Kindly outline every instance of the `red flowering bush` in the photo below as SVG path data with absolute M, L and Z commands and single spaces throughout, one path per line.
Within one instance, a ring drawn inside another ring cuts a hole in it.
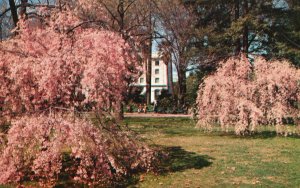
M 59 114 L 55 118 L 42 115 L 36 116 L 25 116 L 12 122 L 12 126 L 7 135 L 8 140 L 6 146 L 0 155 L 0 184 L 13 183 L 20 183 L 28 179 L 37 181 L 48 186 L 54 185 L 64 174 L 78 182 L 85 183 L 91 185 L 108 185 L 117 180 L 127 175 L 132 171 L 141 169 L 150 170 L 155 155 L 153 151 L 146 146 L 131 138 L 129 134 L 122 132 L 116 127 L 112 125 L 105 129 L 93 125 L 90 121 Z
M 74 28 L 81 22 L 77 17 L 70 12 L 71 11 L 52 13 L 50 18 L 44 20 L 45 24 L 39 24 L 29 20 L 19 22 L 18 36 L 8 40 L 0 44 L 0 99 L 4 101 L 0 105 L 2 115 L 8 116 L 25 112 L 33 112 L 47 108 L 52 106 L 69 108 L 76 107 L 84 107 L 86 103 L 94 102 L 98 110 L 104 110 L 109 111 L 122 101 L 122 92 L 126 91 L 127 83 L 126 78 L 138 76 L 138 71 L 131 71 L 128 67 L 135 67 L 139 71 L 139 66 L 134 66 L 137 62 L 131 52 L 132 51 L 122 38 L 116 33 L 101 29 L 96 29 L 92 27 L 82 28 Z
M 289 117 L 293 117 L 295 121 L 299 117 L 300 87 L 299 83 L 300 75 L 300 71 L 292 66 L 288 61 L 267 61 L 258 56 L 252 64 L 245 57 L 241 56 L 240 58 L 231 58 L 221 63 L 221 66 L 215 74 L 208 76 L 200 86 L 197 100 L 199 109 L 198 122 L 198 126 L 202 127 L 211 128 L 216 120 L 218 121 L 223 130 L 228 130 L 230 126 L 234 126 L 237 135 L 251 133 L 259 125 L 265 125 L 269 124 L 276 125 L 278 133 L 283 133 L 283 119 Z
M 59 114 L 54 117 L 52 112 L 58 109 L 71 109 L 74 113 L 76 109 L 84 109 L 88 104 L 100 120 L 106 119 L 105 114 L 117 109 L 122 99 L 122 92 L 126 91 L 128 84 L 126 80 L 137 77 L 139 68 L 132 51 L 119 34 L 99 28 L 94 25 L 84 25 L 78 16 L 80 12 L 76 9 L 69 10 L 67 5 L 62 10 L 50 12 L 46 9 L 40 9 L 41 21 L 37 19 L 20 20 L 17 30 L 17 36 L 0 43 L 0 117 L 6 117 L 3 122 L 12 122 L 9 131 L 0 135 L 0 184 L 17 183 L 32 180 L 51 187 L 64 178 L 91 185 L 97 185 L 108 186 L 137 170 L 150 170 L 155 159 L 155 152 L 136 140 L 130 133 L 122 131 L 116 124 L 110 122 L 94 125 L 88 120 L 66 115 Z M 84 11 L 90 7 L 82 1 L 77 1 L 84 5 L 80 11 Z

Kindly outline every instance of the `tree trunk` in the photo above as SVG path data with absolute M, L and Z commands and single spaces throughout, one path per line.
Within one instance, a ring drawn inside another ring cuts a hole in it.
M 147 105 L 151 104 L 151 84 L 152 66 L 152 38 L 153 40 L 152 31 L 152 15 L 150 11 L 149 18 L 149 44 L 148 49 L 149 47 L 148 56 L 148 60 L 146 68 L 146 99 Z
M 166 64 L 167 66 L 167 77 L 168 87 L 168 91 L 171 95 L 172 93 L 173 99 L 174 97 L 174 92 L 173 77 L 172 62 L 169 60 L 168 60 L 164 63 L 168 63 Z
M 149 52 L 148 57 L 149 55 L 146 68 L 146 101 L 148 105 L 151 104 L 151 86 L 152 82 L 151 84 L 152 67 L 152 41 L 151 41 L 149 45 Z M 151 40 L 153 39 L 149 39 Z
M 21 4 L 20 11 L 19 13 L 21 18 L 26 18 L 26 5 L 28 2 L 28 0 L 21 0 Z
M 235 21 L 239 19 L 240 15 L 240 0 L 235 0 Z M 241 43 L 240 38 L 239 36 L 236 40 L 236 44 L 235 55 L 239 54 L 241 50 Z
M 3 37 L 2 34 L 3 36 L 2 27 L 2 20 L 0 18 L 0 42 L 2 42 Z
M 122 38 L 126 41 L 126 37 L 124 31 L 124 0 L 119 0 L 118 9 L 118 11 L 120 18 L 118 25 L 119 23 L 119 31 L 121 34 Z M 124 119 L 124 109 L 123 111 L 124 106 L 123 101 L 120 101 L 117 108 L 116 107 L 115 117 L 117 121 L 120 121 Z M 125 96 L 125 94 L 122 95 Z
M 124 9 L 124 0 L 119 0 L 118 8 L 118 12 L 120 17 L 119 24 L 119 31 L 122 35 L 124 39 L 125 36 L 123 35 L 125 34 L 124 31 L 124 14 L 125 16 Z
M 185 102 L 186 86 L 186 71 L 184 67 L 179 67 L 178 74 L 178 87 L 179 85 L 178 101 L 179 107 L 181 107 L 185 106 Z
M 117 107 L 116 107 L 114 115 L 116 117 L 114 117 L 116 120 L 118 122 L 124 119 L 124 109 L 123 111 L 124 106 L 122 101 L 120 102 L 119 103 Z
M 248 54 L 248 50 L 249 46 L 248 45 L 248 41 L 249 29 L 247 23 L 246 23 L 244 27 L 243 36 L 243 51 L 247 56 Z M 244 15 L 245 17 L 248 13 L 248 0 L 244 0 Z
M 15 3 L 15 1 L 13 0 L 9 0 L 10 10 L 11 8 L 11 13 L 13 20 L 15 26 L 17 26 L 18 18 L 17 9 Z

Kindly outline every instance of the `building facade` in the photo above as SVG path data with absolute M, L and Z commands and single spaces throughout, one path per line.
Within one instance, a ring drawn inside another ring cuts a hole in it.
M 172 86 L 171 88 L 172 80 L 172 68 L 171 63 L 166 64 L 162 59 L 160 55 L 158 54 L 152 54 L 152 64 L 151 85 L 151 102 L 154 102 L 161 93 L 162 90 L 168 90 L 169 93 L 172 93 Z M 146 64 L 144 64 L 143 67 L 143 74 L 139 77 L 138 81 L 134 85 L 139 87 L 143 87 L 141 95 L 145 95 L 146 93 Z

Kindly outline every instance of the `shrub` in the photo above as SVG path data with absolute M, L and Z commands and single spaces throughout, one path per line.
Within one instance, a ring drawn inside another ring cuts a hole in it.
M 161 95 L 158 96 L 157 102 L 158 108 L 158 112 L 163 113 L 176 113 L 178 109 L 177 108 L 177 102 L 176 98 L 173 97 L 172 94 L 168 93 L 168 90 L 163 89 L 161 92 Z
M 221 67 L 212 75 L 205 78 L 204 83 L 200 85 L 197 100 L 199 112 L 198 119 L 199 117 L 198 126 L 209 128 L 212 126 L 212 122 L 217 119 L 223 130 L 228 130 L 230 126 L 234 126 L 236 134 L 248 134 L 255 130 L 258 125 L 271 124 L 281 128 L 283 124 L 283 118 L 288 117 L 296 118 L 299 114 L 299 109 L 298 105 L 300 97 L 299 82 L 300 74 L 299 70 L 295 68 L 287 61 L 267 61 L 260 57 L 256 58 L 252 65 L 243 55 L 240 57 L 233 57 L 221 63 Z M 282 133 L 282 128 L 280 129 L 278 133 Z
M 15 183 L 21 183 L 27 180 L 33 180 L 39 182 L 43 185 L 52 186 L 62 178 L 73 179 L 78 182 L 90 185 L 109 185 L 116 181 L 125 177 L 135 170 L 151 170 L 155 157 L 155 152 L 139 142 L 128 133 L 122 131 L 115 125 L 104 127 L 93 125 L 90 121 L 59 114 L 54 118 L 43 115 L 35 116 L 25 116 L 12 122 L 12 126 L 7 135 L 7 142 L 0 156 L 0 184 Z

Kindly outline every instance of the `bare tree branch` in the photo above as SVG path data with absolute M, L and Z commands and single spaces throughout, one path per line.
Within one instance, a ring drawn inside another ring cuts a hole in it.
M 77 28 L 82 26 L 86 24 L 93 23 L 97 23 L 101 25 L 103 27 L 108 28 L 107 23 L 101 20 L 97 20 L 99 21 L 85 21 L 78 24 L 68 30 L 66 34 L 68 34 L 72 32 Z
M 58 8 L 58 7 L 54 5 L 40 4 L 34 4 L 26 3 L 25 6 L 28 7 L 41 7 L 54 8 Z M 5 15 L 5 14 L 11 10 L 11 6 L 10 8 L 8 8 L 1 13 L 0 16 L 1 17 Z M 21 7 L 21 4 L 17 5 L 14 7 L 17 9 Z

